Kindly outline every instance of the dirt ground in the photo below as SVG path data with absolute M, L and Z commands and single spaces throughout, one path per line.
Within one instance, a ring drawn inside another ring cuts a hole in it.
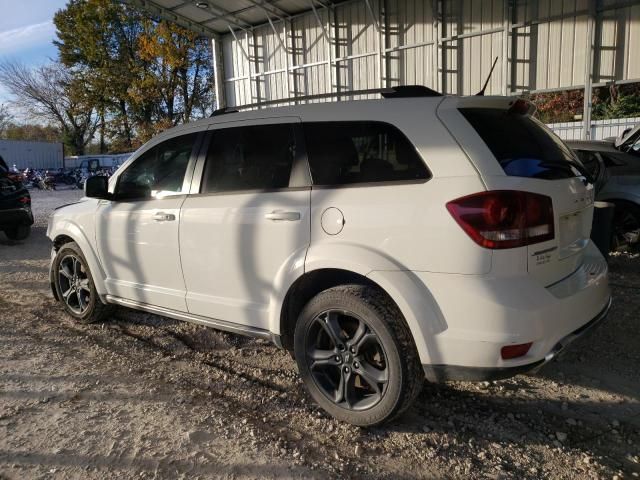
M 415 406 L 399 420 L 382 428 L 361 429 L 334 421 L 316 407 L 302 388 L 292 358 L 270 344 L 146 314 L 120 309 L 104 324 L 85 326 L 74 323 L 51 298 L 47 278 L 50 245 L 44 234 L 51 209 L 80 197 L 79 191 L 37 192 L 32 192 L 36 221 L 32 235 L 26 242 L 12 243 L 0 234 L 0 478 L 89 478 L 112 479 L 143 478 L 493 478 L 632 478 L 640 476 L 640 257 L 626 256 L 611 258 L 611 280 L 615 301 L 608 321 L 592 335 L 577 340 L 569 351 L 534 375 L 491 383 L 426 384 Z

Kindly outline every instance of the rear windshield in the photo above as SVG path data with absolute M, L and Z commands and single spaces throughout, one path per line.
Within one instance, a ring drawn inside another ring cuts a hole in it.
M 523 115 L 499 109 L 483 108 L 463 108 L 459 110 L 484 141 L 508 176 L 548 179 L 570 178 L 581 175 L 574 166 L 577 160 L 569 148 L 557 137 L 548 131 L 544 124 L 529 115 Z

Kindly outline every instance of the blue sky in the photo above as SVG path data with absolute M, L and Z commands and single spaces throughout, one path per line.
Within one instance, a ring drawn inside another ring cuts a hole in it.
M 17 60 L 29 66 L 37 66 L 48 62 L 50 58 L 55 59 L 58 52 L 52 43 L 55 37 L 55 28 L 52 21 L 54 13 L 66 5 L 66 0 L 23 0 L 19 2 L 12 0 L 0 0 L 0 60 Z M 9 98 L 7 93 L 0 84 L 0 103 L 4 103 Z

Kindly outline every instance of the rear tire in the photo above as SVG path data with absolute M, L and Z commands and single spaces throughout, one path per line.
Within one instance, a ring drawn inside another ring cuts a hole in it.
M 612 251 L 630 251 L 637 250 L 640 246 L 640 242 L 629 243 L 627 236 L 631 233 L 636 235 L 640 233 L 640 206 L 630 202 L 616 202 L 615 206 L 613 224 L 612 240 L 611 247 Z
M 5 234 L 10 240 L 15 241 L 20 241 L 24 240 L 29 237 L 31 230 L 30 225 L 23 224 L 10 227 L 4 230 Z
M 365 427 L 377 425 L 397 417 L 413 403 L 424 382 L 424 375 L 410 331 L 400 311 L 393 301 L 381 289 L 364 285 L 344 285 L 323 291 L 310 300 L 300 314 L 296 325 L 294 341 L 295 356 L 300 374 L 310 394 L 317 403 L 332 416 L 342 421 Z
M 80 323 L 87 324 L 102 321 L 110 311 L 110 307 L 102 303 L 98 295 L 87 261 L 78 245 L 74 241 L 63 245 L 58 251 L 52 263 L 52 276 L 57 296 L 67 313 Z

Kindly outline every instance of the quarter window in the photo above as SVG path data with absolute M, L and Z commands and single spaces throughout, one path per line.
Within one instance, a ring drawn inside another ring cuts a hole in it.
M 159 198 L 171 194 L 182 193 L 187 168 L 198 133 L 194 133 L 170 139 L 154 147 L 135 160 L 119 177 L 116 195 L 121 197 L 136 198 L 152 197 Z
M 425 180 L 429 178 L 429 172 L 415 148 L 403 134 L 394 126 L 381 122 L 313 122 L 304 125 L 306 146 L 314 185 L 337 185 L 362 183 Z
M 265 125 L 225 128 L 214 131 L 208 151 L 206 160 L 202 193 L 227 192 L 231 191 L 280 189 L 288 187 L 296 151 L 294 124 Z

